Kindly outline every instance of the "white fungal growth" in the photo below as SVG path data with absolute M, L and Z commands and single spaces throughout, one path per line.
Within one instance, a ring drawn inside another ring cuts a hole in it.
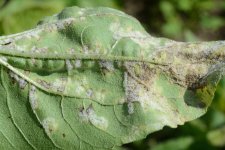
M 29 92 L 29 101 L 33 110 L 37 109 L 38 107 L 38 103 L 36 95 L 36 87 L 32 85 L 31 86 Z
M 68 26 L 72 24 L 75 19 L 73 18 L 67 18 L 69 19 L 65 19 L 61 21 L 56 22 L 52 24 L 43 24 L 44 27 L 50 32 L 57 30 L 62 30 L 66 28 Z
M 104 117 L 98 116 L 97 115 L 94 110 L 91 104 L 86 110 L 84 109 L 81 111 L 80 111 L 79 115 L 82 119 L 82 121 L 88 122 L 88 121 L 93 125 L 98 128 L 104 130 L 106 130 L 108 126 L 108 122 Z
M 89 120 L 88 115 L 85 109 L 82 109 L 81 111 L 80 109 L 79 116 L 82 120 L 82 122 L 88 122 Z
M 83 48 L 84 54 L 88 54 L 89 52 L 88 46 L 84 45 Z
M 85 85 L 83 86 L 88 85 L 89 85 L 89 82 L 87 78 L 86 77 L 82 77 L 82 79 L 80 79 L 82 83 L 82 85 Z
M 37 34 L 26 34 L 25 37 L 29 39 L 33 38 L 38 39 L 40 39 L 40 36 Z
M 19 87 L 23 89 L 24 88 L 26 88 L 24 87 L 28 84 L 27 83 L 24 79 L 20 78 L 19 79 L 18 83 L 19 81 Z
M 90 118 L 89 119 L 92 124 L 97 127 L 103 130 L 106 130 L 108 126 L 108 121 L 103 117 L 94 116 L 90 116 Z
M 130 90 L 134 88 L 130 88 L 130 84 L 128 84 L 128 73 L 126 72 L 124 72 L 124 78 L 123 85 L 125 92 L 126 100 L 128 103 L 127 108 L 128 106 L 128 114 L 133 114 L 134 112 L 134 107 L 132 101 L 136 101 L 135 100 L 137 97 L 135 93 L 135 91 L 132 91 Z
M 114 71 L 115 67 L 114 69 L 114 65 L 112 61 L 100 61 L 99 64 L 101 68 L 104 68 L 110 71 Z
M 128 95 L 127 86 L 127 82 L 128 78 L 127 80 L 128 77 L 128 73 L 126 72 L 124 72 L 124 76 L 123 85 L 125 92 L 126 99 Z
M 93 93 L 93 90 L 89 89 L 88 89 L 86 93 L 89 98 L 92 97 Z
M 71 63 L 70 60 L 66 60 L 66 66 L 68 71 L 70 71 L 74 68 L 73 67 Z
M 17 76 L 14 72 L 10 71 L 9 73 L 10 77 L 16 80 L 17 82 L 19 79 L 18 74 Z
M 32 52 L 37 53 L 45 53 L 48 49 L 48 47 L 40 47 L 42 48 L 35 46 L 34 45 L 31 49 Z M 23 49 L 20 48 L 22 52 L 24 49 L 27 49 L 25 48 L 21 48 Z M 17 49 L 19 50 L 18 47 Z
M 25 52 L 26 50 L 25 46 L 21 46 L 15 45 L 16 46 L 12 49 L 10 50 L 15 50 L 21 52 Z
M 168 102 L 167 98 L 161 95 L 162 91 L 161 92 L 161 87 L 158 87 L 156 82 L 153 82 L 150 86 L 151 90 L 149 90 L 142 84 L 134 78 L 127 73 L 125 73 L 124 76 L 125 79 L 124 86 L 126 93 L 126 100 L 127 104 L 128 112 L 129 115 L 134 113 L 134 102 L 139 102 L 141 107 L 142 107 L 143 111 L 147 112 L 156 113 L 159 117 L 156 118 L 162 123 L 160 124 L 165 124 L 169 126 L 174 127 L 175 125 L 183 123 L 184 121 L 183 117 L 181 117 L 178 113 L 174 113 L 174 109 L 172 105 Z M 181 89 L 180 93 L 185 93 L 185 89 L 183 92 Z
M 74 63 L 75 68 L 80 68 L 82 65 L 82 61 L 78 59 L 79 60 L 75 60 Z
M 96 115 L 92 106 L 89 106 L 86 111 L 90 122 L 95 126 L 101 129 L 106 130 L 108 126 L 108 122 L 104 117 L 100 117 Z
M 110 25 L 109 30 L 113 33 L 113 37 L 115 40 L 119 40 L 124 37 L 128 37 L 136 43 L 144 47 L 148 47 L 149 45 L 149 41 L 148 39 L 152 37 L 150 36 L 146 33 L 138 31 L 133 30 L 132 27 L 130 27 L 124 28 L 121 24 L 117 22 L 117 23 L 115 22 Z
M 70 54 L 74 54 L 75 53 L 75 49 L 74 48 L 70 48 L 69 50 Z
M 85 13 L 82 11 L 78 11 L 79 16 L 80 15 L 83 15 Z
M 1 55 L 0 59 L 5 62 L 7 62 L 8 61 L 6 57 L 2 56 Z
M 65 27 L 64 23 L 60 22 L 55 24 L 58 30 L 65 29 Z
M 32 65 L 36 65 L 35 64 L 37 60 L 33 58 L 31 58 L 31 61 Z
M 1 39 L 0 46 L 3 44 L 4 45 L 6 43 L 12 43 L 13 42 L 11 38 L 6 39 L 2 40 Z
M 148 91 L 142 90 L 145 89 L 143 86 L 134 79 L 131 77 L 127 75 L 129 74 L 125 72 L 124 75 L 124 86 L 126 97 L 126 98 L 128 105 L 128 113 L 130 114 L 133 110 L 132 102 L 136 101 L 139 102 L 144 110 L 148 110 L 149 108 L 153 108 L 153 106 L 149 105 L 151 102 L 152 99 L 156 104 L 158 102 L 155 100 L 155 96 L 154 96 Z
M 33 30 L 32 32 L 28 31 L 24 34 L 20 36 L 16 36 L 12 38 L 15 40 L 15 41 L 26 38 L 30 39 L 30 38 L 34 37 L 35 38 L 39 37 L 39 35 L 42 29 L 38 30 Z
M 94 52 L 94 54 L 98 55 L 100 53 L 100 49 L 98 48 L 96 48 Z
M 128 114 L 130 114 L 130 115 L 134 113 L 134 106 L 132 102 L 128 102 L 128 106 L 127 104 L 128 110 Z
M 140 92 L 143 87 L 140 87 L 143 85 L 141 85 L 127 73 L 125 73 L 124 76 L 125 80 L 124 78 L 124 85 L 126 96 L 127 101 L 130 102 L 137 101 L 139 98 L 139 90 Z
M 24 89 L 27 84 L 27 83 L 24 79 L 19 77 L 18 75 L 11 71 L 9 73 L 10 77 L 14 79 L 16 82 L 17 80 L 17 84 L 18 83 L 20 88 L 23 89 Z
M 78 85 L 75 90 L 75 93 L 80 93 L 78 94 L 85 92 L 86 91 L 84 87 L 82 85 Z
M 66 86 L 67 82 L 67 78 L 62 78 L 64 77 L 57 79 L 53 82 L 52 83 L 52 89 L 53 87 L 56 91 L 61 92 L 65 91 Z
M 122 27 L 120 23 L 112 23 L 109 28 L 110 31 L 114 33 L 113 37 L 118 40 L 119 39 L 123 37 L 129 37 L 133 39 L 133 38 L 136 39 L 145 39 L 149 37 L 149 35 L 148 34 L 143 32 L 137 31 L 132 30 L 132 27 L 130 27 L 126 28 Z
M 47 135 L 51 135 L 53 133 L 58 129 L 58 125 L 54 118 L 47 118 L 42 121 L 42 125 Z
M 106 94 L 105 94 L 101 91 L 95 91 L 94 96 L 95 94 L 95 98 L 99 101 L 103 101 L 102 102 L 105 100 Z

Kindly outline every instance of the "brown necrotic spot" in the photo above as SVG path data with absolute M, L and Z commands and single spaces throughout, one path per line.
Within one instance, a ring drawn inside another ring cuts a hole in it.
M 47 89 L 50 89 L 52 86 L 52 84 L 46 81 L 42 80 L 38 79 L 40 80 L 37 80 L 37 84 L 38 82 L 39 84 Z
M 192 74 L 193 75 L 188 74 L 187 76 L 186 74 L 186 84 L 188 87 L 188 89 L 192 90 L 199 89 L 203 89 L 206 85 L 207 87 L 207 83 L 206 80 L 202 79 L 201 78 L 200 76 Z

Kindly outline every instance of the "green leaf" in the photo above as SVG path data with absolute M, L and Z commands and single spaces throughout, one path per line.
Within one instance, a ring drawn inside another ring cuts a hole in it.
M 81 7 L 93 7 L 102 6 L 106 7 L 119 8 L 118 3 L 120 2 L 117 0 L 108 0 L 104 1 L 100 0 L 93 0 L 95 1 L 91 0 L 74 0 L 76 1 L 72 0 L 67 0 L 69 4 L 74 5 Z
M 193 137 L 186 136 L 188 137 L 181 137 L 173 139 L 160 143 L 156 144 L 158 145 L 152 146 L 154 147 L 150 150 L 185 150 L 189 149 L 190 146 L 194 141 Z
M 224 41 L 187 43 L 173 41 L 168 39 L 151 37 L 144 29 L 136 19 L 119 11 L 108 8 L 85 8 L 72 7 L 64 9 L 61 13 L 41 20 L 36 28 L 28 31 L 12 35 L 0 37 L 0 56 L 1 71 L 0 84 L 1 103 L 0 116 L 0 137 L 2 149 L 42 149 L 46 148 L 51 149 L 117 149 L 123 144 L 145 138 L 148 134 L 161 129 L 165 126 L 176 127 L 203 115 L 213 99 L 217 84 L 224 72 L 224 51 L 225 45 Z
M 225 145 L 225 126 L 223 126 L 219 128 L 211 131 L 207 134 L 207 138 L 212 145 L 216 146 L 221 147 Z
M 36 1 L 38 0 L 11 0 L 2 8 L 0 8 L 0 27 L 2 31 L 0 31 L 0 35 L 3 34 L 11 34 L 24 31 L 32 28 L 37 22 L 39 20 L 45 16 L 54 14 L 61 10 L 65 5 L 62 1 L 58 0 Z

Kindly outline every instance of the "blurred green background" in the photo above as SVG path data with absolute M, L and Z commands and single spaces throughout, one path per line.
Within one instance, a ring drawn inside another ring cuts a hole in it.
M 61 11 L 64 7 L 76 5 L 82 7 L 88 7 L 105 6 L 119 9 L 137 18 L 143 25 L 150 34 L 159 37 L 165 37 L 180 41 L 225 40 L 225 0 L 0 0 L 0 35 L 5 35 L 23 31 L 34 27 L 39 20 L 45 16 L 52 15 Z M 220 81 L 212 106 L 209 109 L 206 115 L 198 119 L 188 123 L 175 129 L 173 129 L 166 127 L 162 130 L 149 135 L 146 139 L 132 143 L 124 145 L 124 149 L 133 150 L 184 150 L 188 149 L 193 150 L 219 150 L 225 149 L 225 78 Z

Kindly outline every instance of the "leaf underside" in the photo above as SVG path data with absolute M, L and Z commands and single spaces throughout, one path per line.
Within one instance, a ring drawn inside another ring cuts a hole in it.
M 37 28 L 21 33 L 0 37 L 0 114 L 0 149 L 118 149 L 123 144 L 145 138 L 148 134 L 161 129 L 165 126 L 176 127 L 203 115 L 212 101 L 217 84 L 224 72 L 224 53 L 225 41 L 189 43 L 178 42 L 163 38 L 156 38 L 149 35 L 143 28 L 137 20 L 121 12 L 108 8 L 85 8 L 71 7 L 65 9 L 60 13 L 51 17 L 47 17 L 39 22 Z

